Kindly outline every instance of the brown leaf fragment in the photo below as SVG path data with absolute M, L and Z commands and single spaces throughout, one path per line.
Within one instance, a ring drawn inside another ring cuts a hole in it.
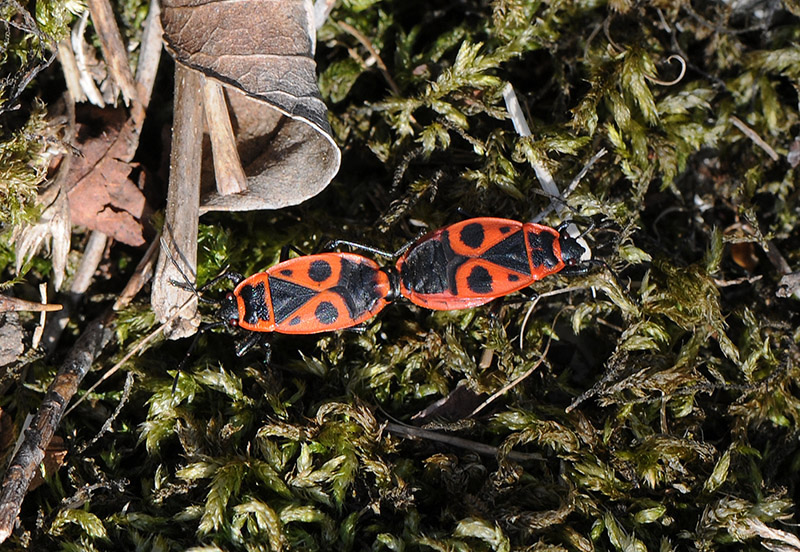
M 116 109 L 99 109 L 88 107 L 83 112 L 82 122 L 77 123 L 77 145 L 83 156 L 73 159 L 67 179 L 67 185 L 70 204 L 70 212 L 73 222 L 104 233 L 121 242 L 135 247 L 146 244 L 146 236 L 152 235 L 149 219 L 153 211 L 144 195 L 145 177 L 138 164 L 130 162 L 138 144 L 138 135 L 132 120 L 127 118 L 126 110 Z M 98 136 L 97 128 L 103 129 Z
M 311 0 L 287 0 L 283 2 L 183 0 L 166 0 L 162 17 L 166 45 L 178 62 L 224 84 L 232 125 L 236 134 L 236 143 L 246 179 L 247 190 L 233 194 L 219 192 L 213 184 L 211 163 L 205 168 L 202 210 L 232 210 L 275 209 L 299 203 L 323 190 L 339 169 L 340 152 L 333 140 L 324 105 L 318 90 L 316 80 L 314 15 Z M 213 134 L 219 130 L 212 127 L 208 131 Z
M 30 484 L 29 491 L 33 490 L 45 482 L 45 477 L 51 477 L 63 464 L 68 451 L 65 445 L 63 438 L 59 436 L 54 436 L 45 450 L 45 455 L 40 469 L 36 471 Z
M 412 416 L 412 420 L 418 423 L 426 423 L 435 419 L 450 421 L 454 421 L 463 419 L 469 416 L 470 412 L 486 398 L 486 394 L 479 394 L 460 383 L 450 394 L 434 402 Z

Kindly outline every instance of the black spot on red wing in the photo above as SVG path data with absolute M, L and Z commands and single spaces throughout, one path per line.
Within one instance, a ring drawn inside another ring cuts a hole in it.
M 524 236 L 521 230 L 509 235 L 486 251 L 479 257 L 492 263 L 526 275 L 530 274 L 530 269 Z
M 245 313 L 243 318 L 246 323 L 255 325 L 260 320 L 269 321 L 269 310 L 265 300 L 265 287 L 263 281 L 255 286 L 249 285 L 245 285 L 240 289 L 239 293 L 243 300 L 245 309 Z
M 537 233 L 533 232 L 528 232 L 528 238 L 531 250 L 531 256 L 532 262 L 535 267 L 543 266 L 549 269 L 551 269 L 558 265 L 559 261 L 554 252 L 553 246 L 555 238 L 553 234 L 546 232 Z
M 520 280 L 519 276 L 518 276 L 514 274 L 509 274 L 508 277 L 508 281 L 511 282 L 516 282 Z
M 481 266 L 477 266 L 472 268 L 468 277 L 467 278 L 467 285 L 470 291 L 480 294 L 489 294 L 492 290 L 493 279 L 488 270 Z
M 288 325 L 291 326 L 295 326 L 300 324 L 301 322 L 301 317 L 297 316 L 296 316 L 289 321 Z
M 463 227 L 459 235 L 460 240 L 467 246 L 474 249 L 479 247 L 484 243 L 485 235 L 483 225 L 479 223 L 470 223 Z
M 503 226 L 499 229 L 502 234 L 506 234 L 512 230 L 513 229 L 509 226 Z
M 293 270 L 289 269 L 284 269 L 280 271 L 280 274 L 286 276 L 292 276 L 293 272 Z
M 276 323 L 280 324 L 286 320 L 313 297 L 317 295 L 316 291 L 292 282 L 274 277 L 269 277 L 269 285 L 272 305 Z
M 308 275 L 310 279 L 316 282 L 323 282 L 331 276 L 332 272 L 330 264 L 326 261 L 320 260 L 316 260 L 311 263 L 308 270 Z
M 315 310 L 315 316 L 320 323 L 327 325 L 334 323 L 338 319 L 339 315 L 338 309 L 331 303 L 327 301 L 321 301 Z

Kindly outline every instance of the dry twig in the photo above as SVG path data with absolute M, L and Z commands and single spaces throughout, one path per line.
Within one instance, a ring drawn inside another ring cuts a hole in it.
M 96 359 L 113 336 L 111 325 L 115 317 L 112 310 L 108 311 L 90 323 L 74 345 L 61 366 L 49 388 L 42 403 L 25 435 L 21 446 L 12 459 L 5 474 L 0 492 L 0 544 L 6 540 L 14 528 L 24 497 L 39 466 L 42 462 L 47 448 L 63 416 L 66 406 Z

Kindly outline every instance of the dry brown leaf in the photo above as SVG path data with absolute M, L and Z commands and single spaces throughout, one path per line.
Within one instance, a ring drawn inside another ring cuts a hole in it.
M 299 203 L 324 189 L 339 169 L 340 153 L 333 139 L 316 81 L 316 65 L 313 59 L 315 36 L 312 3 L 308 0 L 289 0 L 263 3 L 257 0 L 218 1 L 166 0 L 162 20 L 168 49 L 179 62 L 225 84 L 239 154 L 247 181 L 246 192 L 222 195 L 214 189 L 210 162 L 204 180 L 203 210 L 234 210 L 275 209 Z
M 152 210 L 142 190 L 144 183 L 141 175 L 135 183 L 131 178 L 131 172 L 139 166 L 131 161 L 138 145 L 138 137 L 133 120 L 121 109 L 99 109 L 88 107 L 83 110 L 84 120 L 77 123 L 76 145 L 83 155 L 73 159 L 66 182 L 69 193 L 70 214 L 73 222 L 104 233 L 118 241 L 133 246 L 145 245 L 147 235 L 152 235 L 149 220 Z M 98 128 L 103 130 L 99 135 L 89 135 Z
M 45 477 L 51 477 L 63 464 L 68 451 L 67 450 L 63 438 L 59 436 L 53 436 L 45 450 L 45 455 L 40 469 L 36 471 L 29 487 L 29 492 L 33 490 L 45 482 Z
M 456 421 L 465 419 L 487 396 L 485 393 L 479 394 L 464 385 L 459 384 L 450 394 L 430 404 L 424 409 L 418 412 L 412 416 L 412 420 L 418 423 L 426 423 L 433 420 L 437 420 Z

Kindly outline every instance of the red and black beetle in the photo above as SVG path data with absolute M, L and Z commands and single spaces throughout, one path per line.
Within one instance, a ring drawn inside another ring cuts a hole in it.
M 289 334 L 309 334 L 344 329 L 359 325 L 374 316 L 393 300 L 397 277 L 370 259 L 353 253 L 329 252 L 298 257 L 281 262 L 260 273 L 245 278 L 237 274 L 227 275 L 237 285 L 222 302 L 217 316 L 227 323 L 254 332 L 275 332 Z
M 570 267 L 585 271 L 580 265 L 586 249 L 567 232 L 567 222 L 555 229 L 544 225 L 497 218 L 483 217 L 465 220 L 432 232 L 415 242 L 398 260 L 396 266 L 401 294 L 417 305 L 433 310 L 449 310 L 476 307 L 526 287 L 536 281 Z

